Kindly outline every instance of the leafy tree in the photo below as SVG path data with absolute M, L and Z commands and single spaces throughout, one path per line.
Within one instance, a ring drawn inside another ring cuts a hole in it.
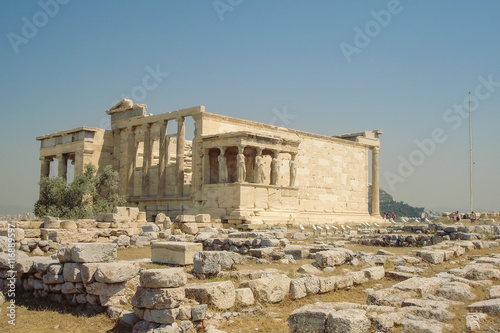
M 118 194 L 118 186 L 119 180 L 117 172 L 112 170 L 112 166 L 106 166 L 102 172 L 96 174 L 96 167 L 90 164 L 86 164 L 84 172 L 80 175 L 75 177 L 72 183 L 66 185 L 66 181 L 62 178 L 53 178 L 45 177 L 40 180 L 40 199 L 34 204 L 34 213 L 38 216 L 54 216 L 69 219 L 94 218 L 97 213 L 111 213 L 116 206 L 123 205 L 126 201 L 124 197 Z

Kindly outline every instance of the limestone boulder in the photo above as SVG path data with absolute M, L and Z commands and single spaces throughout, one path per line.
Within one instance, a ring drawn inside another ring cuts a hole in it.
M 46 229 L 59 229 L 60 227 L 60 221 L 58 217 L 54 217 L 46 216 L 45 215 L 44 220 L 42 227 Z
M 377 267 L 373 267 L 367 268 L 362 270 L 367 278 L 370 280 L 379 280 L 385 277 L 385 270 L 383 266 L 375 266 Z
M 117 244 L 118 247 L 129 247 L 130 245 L 130 237 L 126 235 L 119 235 L 114 241 L 113 239 L 113 243 Z
M 304 264 L 297 269 L 297 272 L 305 274 L 311 274 L 315 275 L 320 274 L 323 272 L 315 266 L 311 264 Z
M 464 277 L 468 279 L 474 280 L 489 279 L 496 280 L 500 280 L 500 270 L 495 267 L 494 265 L 486 263 L 473 263 L 467 265 L 464 269 L 466 273 Z
M 350 309 L 348 310 L 342 310 L 334 312 L 329 314 L 325 326 L 325 331 L 328 332 L 351 333 L 362 333 L 369 332 L 371 326 L 371 322 L 366 316 L 366 311 L 359 309 Z
M 500 298 L 495 298 L 497 299 L 491 299 L 474 303 L 469 305 L 467 308 L 470 311 L 481 312 L 490 314 L 500 314 Z
M 418 293 L 421 297 L 427 294 L 434 294 L 443 284 L 447 282 L 447 280 L 438 278 L 428 278 L 414 277 L 398 283 L 392 287 L 404 291 L 414 291 Z
M 193 260 L 194 254 L 203 250 L 203 244 L 199 243 L 183 242 L 177 242 L 173 241 L 171 242 L 161 242 L 155 243 L 151 246 L 152 258 L 153 262 L 177 265 L 184 265 L 182 266 L 193 264 Z
M 262 303 L 278 303 L 284 300 L 288 294 L 290 290 L 290 285 L 291 279 L 287 276 L 283 274 L 264 278 L 258 279 L 250 281 L 246 281 L 240 284 L 240 287 L 246 288 L 250 288 L 254 294 L 257 299 Z
M 150 288 L 138 287 L 136 292 L 132 300 L 132 306 L 141 308 L 156 309 L 170 309 L 177 308 L 185 297 L 185 292 L 184 288 Z
M 254 305 L 255 301 L 253 293 L 251 289 L 249 288 L 237 288 L 239 289 L 235 289 L 235 298 L 236 304 L 242 307 L 248 307 Z
M 296 333 L 309 332 L 316 332 L 314 333 L 326 332 L 325 326 L 329 315 L 337 310 L 332 303 L 327 303 L 317 302 L 319 303 L 309 304 L 293 311 L 287 320 L 288 325 L 291 331 Z
M 465 283 L 457 282 L 451 282 L 445 284 L 437 290 L 436 295 L 443 297 L 447 299 L 458 301 L 470 301 L 476 298 L 476 295 L 472 291 L 471 287 Z
M 195 221 L 199 223 L 209 223 L 211 222 L 211 218 L 210 214 L 197 214 L 195 217 Z
M 71 248 L 71 258 L 73 262 L 88 263 L 111 262 L 116 260 L 117 254 L 117 245 L 110 243 L 75 243 Z
M 94 282 L 86 285 L 85 287 L 88 294 L 111 297 L 112 296 L 121 296 L 125 295 L 126 283 L 116 283 L 110 284 L 99 282 Z
M 316 263 L 318 266 L 323 268 L 328 267 L 332 267 L 340 265 L 346 262 L 347 258 L 347 254 L 343 251 L 330 250 L 326 251 L 316 252 L 315 259 Z
M 143 232 L 159 232 L 160 230 L 160 229 L 157 224 L 153 223 L 149 223 L 141 227 Z
M 175 320 L 176 320 L 179 313 L 179 309 L 178 308 L 176 309 L 146 309 L 144 312 L 144 320 L 155 323 L 166 324 L 175 324 Z
M 186 297 L 195 300 L 200 303 L 210 305 L 223 310 L 231 308 L 235 303 L 235 289 L 233 283 L 230 281 L 225 281 L 221 282 L 202 283 L 186 285 L 185 288 Z
M 140 283 L 142 287 L 153 288 L 175 288 L 184 286 L 187 282 L 187 277 L 182 268 L 168 268 L 164 269 L 156 269 L 142 270 L 140 276 Z
M 119 262 L 117 263 L 103 263 L 99 264 L 97 269 L 95 273 L 95 277 L 96 281 L 106 283 L 119 283 L 124 282 L 130 280 L 136 276 L 139 272 L 140 266 L 136 263 Z
M 490 299 L 500 298 L 500 285 L 496 285 L 489 288 L 489 295 Z
M 438 333 L 447 332 L 453 329 L 453 325 L 443 323 L 437 320 L 427 319 L 417 316 L 409 316 L 408 318 L 402 321 L 401 326 L 404 333 L 416 332 L 427 333 Z
M 418 296 L 418 293 L 415 291 L 403 291 L 399 289 L 393 288 L 386 288 L 379 290 L 375 291 L 371 291 L 368 293 L 367 302 L 368 305 L 389 306 L 401 307 L 402 304 L 405 299 L 412 298 Z
M 8 246 L 9 240 L 8 242 L 8 237 L 4 236 L 0 236 L 0 252 L 8 252 Z
M 71 282 L 82 282 L 81 269 L 81 264 L 79 263 L 66 263 L 64 264 L 63 273 L 64 281 Z
M 198 229 L 199 224 L 197 223 L 181 223 L 180 226 L 180 230 L 184 233 L 188 235 L 196 235 L 199 231 L 199 227 Z
M 445 253 L 442 251 L 435 251 L 424 250 L 420 251 L 417 251 L 417 256 L 421 257 L 423 259 L 432 264 L 438 264 L 442 263 L 445 259 Z
M 130 238 L 130 246 L 141 247 L 148 246 L 151 244 L 151 240 L 150 238 L 146 236 L 135 235 Z
M 218 274 L 221 270 L 229 270 L 233 269 L 235 264 L 240 264 L 242 261 L 242 257 L 238 254 L 233 252 L 219 251 L 202 251 L 196 253 L 193 258 L 194 266 L 193 271 L 196 273 L 210 275 Z

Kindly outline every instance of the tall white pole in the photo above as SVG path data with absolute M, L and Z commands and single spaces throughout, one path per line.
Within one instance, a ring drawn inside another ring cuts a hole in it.
M 470 148 L 469 146 L 470 154 L 470 211 L 472 214 L 473 208 L 473 156 L 472 135 L 472 127 L 471 106 L 471 96 L 469 91 L 469 140 Z

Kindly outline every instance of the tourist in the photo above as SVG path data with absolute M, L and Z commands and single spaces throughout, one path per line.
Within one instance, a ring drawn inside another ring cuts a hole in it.
M 396 220 L 396 216 L 395 212 L 392 212 L 391 218 L 394 220 Z
M 472 211 L 470 217 L 471 224 L 473 224 L 476 219 L 477 218 L 475 213 L 473 212 L 475 211 Z

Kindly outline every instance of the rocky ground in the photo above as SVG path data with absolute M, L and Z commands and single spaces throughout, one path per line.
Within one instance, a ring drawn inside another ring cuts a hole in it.
M 204 250 L 193 255 L 194 265 L 185 267 L 179 276 L 179 270 L 151 263 L 150 247 L 122 249 L 118 251 L 117 269 L 132 267 L 131 274 L 137 274 L 137 265 L 141 266 L 139 275 L 130 280 L 135 289 L 120 297 L 120 302 L 107 307 L 107 314 L 115 320 L 101 327 L 96 331 L 131 332 L 338 332 L 500 332 L 500 249 L 497 238 L 498 225 L 471 228 L 467 226 L 439 225 L 423 228 L 419 224 L 418 228 L 375 229 L 368 232 L 322 233 L 315 234 L 298 229 L 274 228 L 255 232 L 209 229 L 190 235 L 177 232 L 169 241 L 202 241 Z M 36 316 L 38 311 L 26 303 L 20 307 L 21 316 Z M 39 332 L 54 331 L 54 326 L 48 313 L 46 322 L 40 323 Z M 92 292 L 83 280 L 83 288 L 77 296 Z M 110 278 L 115 274 L 103 270 L 101 279 Z M 8 327 L 7 332 L 29 332 L 29 328 L 13 330 Z M 62 289 L 61 299 L 72 299 Z M 3 312 L 7 311 L 5 302 L 1 307 Z M 387 246 L 371 246 L 373 242 Z M 68 269 L 78 266 L 70 263 Z M 78 306 L 69 303 L 66 308 Z M 152 280 L 151 274 L 160 276 Z

